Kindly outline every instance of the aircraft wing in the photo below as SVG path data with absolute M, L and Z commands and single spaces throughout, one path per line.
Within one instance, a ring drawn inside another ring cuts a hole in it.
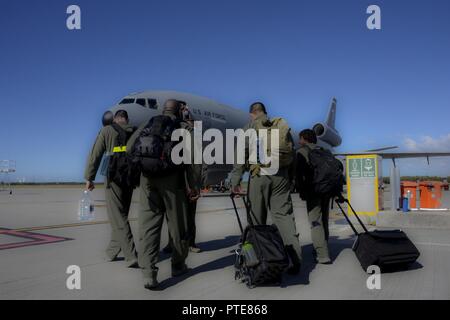
M 395 159 L 416 158 L 427 158 L 428 163 L 430 157 L 450 157 L 450 152 L 376 152 L 364 151 L 366 152 L 354 153 L 356 152 L 340 153 L 335 153 L 336 156 L 346 156 L 370 154 L 376 154 L 380 156 L 384 159 L 392 159 L 395 163 Z
M 417 158 L 426 157 L 424 158 L 433 157 L 445 157 L 450 156 L 450 152 L 394 152 L 396 153 L 390 152 L 384 152 L 380 153 L 374 152 L 362 152 L 358 153 L 352 152 L 348 152 L 350 153 L 335 153 L 336 156 L 346 156 L 357 155 L 372 154 L 376 154 L 380 156 L 385 159 L 389 159 L 410 158 Z

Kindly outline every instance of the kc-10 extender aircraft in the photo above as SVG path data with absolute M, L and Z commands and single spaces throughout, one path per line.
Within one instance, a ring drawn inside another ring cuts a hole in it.
M 161 113 L 163 103 L 168 99 L 175 99 L 183 101 L 187 103 L 192 118 L 196 121 L 202 121 L 203 130 L 211 128 L 216 128 L 225 134 L 225 129 L 236 129 L 244 127 L 250 119 L 248 113 L 243 111 L 212 100 L 207 98 L 186 93 L 171 91 L 147 91 L 143 92 L 130 94 L 121 99 L 118 103 L 110 109 L 113 113 L 118 110 L 122 109 L 127 111 L 130 119 L 130 124 L 138 126 L 147 121 L 152 117 Z M 312 126 L 318 137 L 318 144 L 326 148 L 333 150 L 341 144 L 342 139 L 339 133 L 335 127 L 336 111 L 336 106 L 337 102 L 334 97 L 331 102 L 327 116 L 324 122 L 318 123 Z M 362 154 L 378 154 L 384 159 L 392 159 L 395 166 L 395 159 L 400 158 L 411 158 L 426 157 L 429 162 L 429 157 L 450 156 L 450 152 L 385 152 L 397 148 L 397 146 L 383 148 L 351 153 L 334 153 L 338 156 L 342 156 Z M 207 175 L 205 182 L 206 186 L 216 184 L 225 179 L 231 169 L 231 165 L 209 165 L 206 171 Z M 296 142 L 298 138 L 297 133 L 293 131 L 293 137 Z

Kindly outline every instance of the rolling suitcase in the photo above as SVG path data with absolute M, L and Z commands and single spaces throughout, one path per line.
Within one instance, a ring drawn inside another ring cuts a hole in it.
M 369 266 L 376 265 L 380 268 L 381 272 L 401 270 L 406 268 L 417 260 L 420 254 L 418 250 L 404 232 L 400 230 L 380 230 L 368 231 L 364 224 L 360 219 L 347 199 L 339 197 L 336 202 L 353 231 L 357 237 L 352 248 L 365 272 Z M 364 231 L 363 233 L 358 233 L 356 229 L 343 209 L 341 205 L 344 201 L 352 211 Z
M 235 280 L 241 280 L 250 288 L 262 285 L 279 285 L 282 279 L 282 275 L 289 265 L 289 261 L 282 238 L 278 229 L 275 225 L 254 225 L 251 216 L 251 211 L 249 201 L 243 198 L 246 209 L 249 224 L 244 230 L 241 222 L 234 199 L 234 195 L 232 193 L 231 198 L 241 232 L 241 240 L 238 249 L 236 250 L 235 275 Z

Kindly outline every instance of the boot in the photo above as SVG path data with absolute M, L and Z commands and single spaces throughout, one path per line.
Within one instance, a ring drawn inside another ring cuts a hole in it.
M 130 268 L 138 268 L 140 267 L 138 263 L 138 260 L 137 259 L 133 259 L 128 261 L 127 262 L 127 267 Z
M 178 277 L 183 275 L 187 273 L 189 270 L 186 264 L 183 264 L 183 265 L 179 267 L 177 266 L 172 266 L 172 277 Z
M 319 258 L 320 257 L 316 258 L 316 263 L 321 264 L 332 264 L 332 262 L 330 258 L 329 257 Z
M 151 273 L 151 277 L 150 278 L 144 277 L 144 287 L 149 290 L 158 290 L 159 288 L 159 283 L 157 280 L 157 270 L 153 270 Z
M 171 254 L 173 250 L 170 244 L 170 241 L 169 244 L 162 249 L 163 253 L 166 254 Z
M 194 244 L 195 245 L 193 245 L 189 247 L 189 251 L 195 253 L 200 253 L 202 250 Z

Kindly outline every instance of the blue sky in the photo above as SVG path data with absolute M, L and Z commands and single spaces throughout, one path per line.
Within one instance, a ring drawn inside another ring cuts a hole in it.
M 0 75 L 1 141 L 0 158 L 17 160 L 17 178 L 24 177 L 29 181 L 65 181 L 81 180 L 87 154 L 100 127 L 101 113 L 129 92 L 151 89 L 169 89 L 199 94 L 245 110 L 253 100 L 264 100 L 272 114 L 286 117 L 295 129 L 307 127 L 324 118 L 331 96 L 338 98 L 337 127 L 345 140 L 339 151 L 352 151 L 391 145 L 401 145 L 403 150 L 450 149 L 450 19 L 450 2 L 445 0 L 419 1 L 307 0 L 267 0 L 99 1 L 63 0 L 44 1 L 0 0 Z M 450 162 L 443 160 L 434 160 L 429 168 L 424 159 L 400 162 L 403 174 L 431 174 L 450 175 Z M 69 31 L 66 27 L 66 7 L 71 4 L 80 5 L 82 14 L 82 31 Z M 381 6 L 382 30 L 371 31 L 366 28 L 366 9 L 371 3 Z

